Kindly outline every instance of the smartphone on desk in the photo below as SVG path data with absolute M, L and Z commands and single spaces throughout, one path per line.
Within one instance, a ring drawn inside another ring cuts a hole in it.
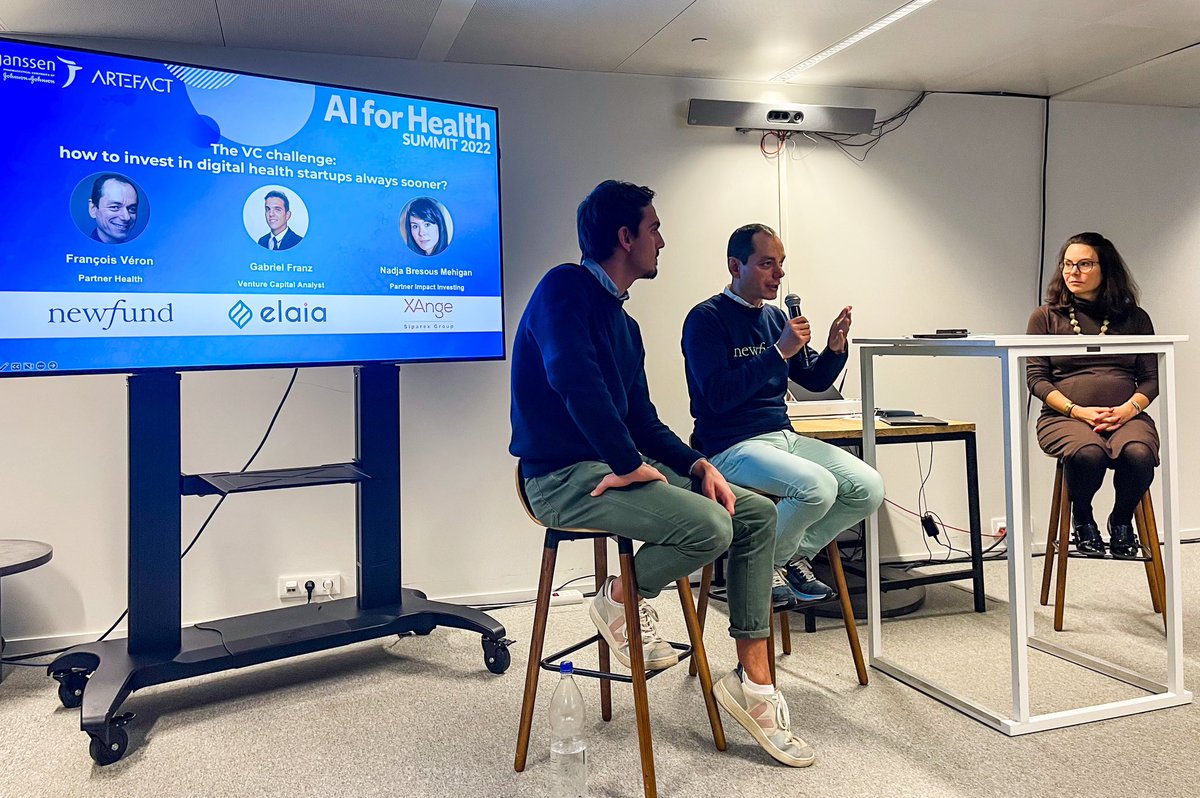
M 913 338 L 928 339 L 939 339 L 964 338 L 969 335 L 969 331 L 964 328 L 947 328 L 943 329 L 938 329 L 932 333 L 919 333 L 911 335 Z

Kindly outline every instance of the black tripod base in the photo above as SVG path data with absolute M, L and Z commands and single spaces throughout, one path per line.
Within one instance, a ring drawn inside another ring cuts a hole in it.
M 48 674 L 59 681 L 59 697 L 65 707 L 81 706 L 81 730 L 90 735 L 90 755 L 101 766 L 117 761 L 124 753 L 128 739 L 123 727 L 133 716 L 118 714 L 123 701 L 134 691 L 146 687 L 343 646 L 348 644 L 398 634 L 430 634 L 438 625 L 481 633 L 485 665 L 491 673 L 504 673 L 511 661 L 504 627 L 488 615 L 473 608 L 428 600 L 420 591 L 404 589 L 398 604 L 359 609 L 355 598 L 308 604 L 206 622 L 182 629 L 179 651 L 130 653 L 127 639 L 120 639 L 80 645 L 59 656 L 48 667 Z

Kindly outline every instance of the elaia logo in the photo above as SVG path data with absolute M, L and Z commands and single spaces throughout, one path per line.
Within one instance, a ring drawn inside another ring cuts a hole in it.
M 229 311 L 228 315 L 230 319 L 239 329 L 243 329 L 253 318 L 253 311 L 243 301 L 239 300 Z
M 240 329 L 244 329 L 256 315 L 263 323 L 288 323 L 292 324 L 323 323 L 327 321 L 327 307 L 314 305 L 304 302 L 299 305 L 284 305 L 281 299 L 272 304 L 265 304 L 258 309 L 257 313 L 243 301 L 239 300 L 229 311 L 228 315 L 231 321 Z

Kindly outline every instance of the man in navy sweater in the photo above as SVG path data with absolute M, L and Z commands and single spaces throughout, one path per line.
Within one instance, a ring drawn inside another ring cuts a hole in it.
M 787 413 L 785 397 L 789 378 L 810 391 L 827 390 L 846 363 L 852 307 L 846 306 L 831 324 L 826 348 L 819 354 L 807 345 L 812 335 L 806 317 L 789 318 L 777 307 L 765 303 L 777 298 L 784 271 L 785 250 L 775 231 L 763 224 L 740 227 L 730 237 L 726 255 L 732 283 L 721 293 L 695 306 L 684 321 L 682 345 L 695 428 L 694 442 L 732 482 L 779 497 L 773 597 L 809 603 L 832 599 L 834 591 L 813 575 L 810 559 L 843 531 L 875 511 L 883 500 L 883 482 L 877 471 L 838 447 L 793 433 Z
M 578 207 L 577 222 L 583 264 L 562 264 L 550 270 L 535 288 L 517 329 L 512 354 L 511 453 L 518 457 L 528 497 L 536 516 L 556 526 L 605 529 L 643 542 L 635 557 L 638 596 L 624 596 L 620 581 L 610 578 L 588 607 L 589 615 L 623 665 L 630 664 L 624 617 L 625 602 L 638 602 L 646 667 L 660 670 L 678 662 L 677 653 L 659 636 L 654 608 L 645 601 L 728 550 L 729 633 L 735 640 L 740 665 L 714 686 L 714 697 L 776 760 L 795 767 L 810 765 L 816 756 L 806 742 L 792 734 L 785 701 L 771 681 L 767 645 L 776 513 L 770 500 L 728 484 L 717 469 L 698 452 L 687 446 L 660 421 L 649 396 L 644 365 L 645 353 L 638 325 L 622 308 L 633 281 L 656 277 L 658 253 L 664 246 L 651 189 L 613 180 L 599 184 Z

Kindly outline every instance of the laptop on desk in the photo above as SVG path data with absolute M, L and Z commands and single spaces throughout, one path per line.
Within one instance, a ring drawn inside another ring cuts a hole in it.
M 788 417 L 792 419 L 820 417 L 845 417 L 861 414 L 861 399 L 845 399 L 836 387 L 832 386 L 825 391 L 817 392 L 808 391 L 794 382 L 789 381 L 789 397 L 787 404 Z

